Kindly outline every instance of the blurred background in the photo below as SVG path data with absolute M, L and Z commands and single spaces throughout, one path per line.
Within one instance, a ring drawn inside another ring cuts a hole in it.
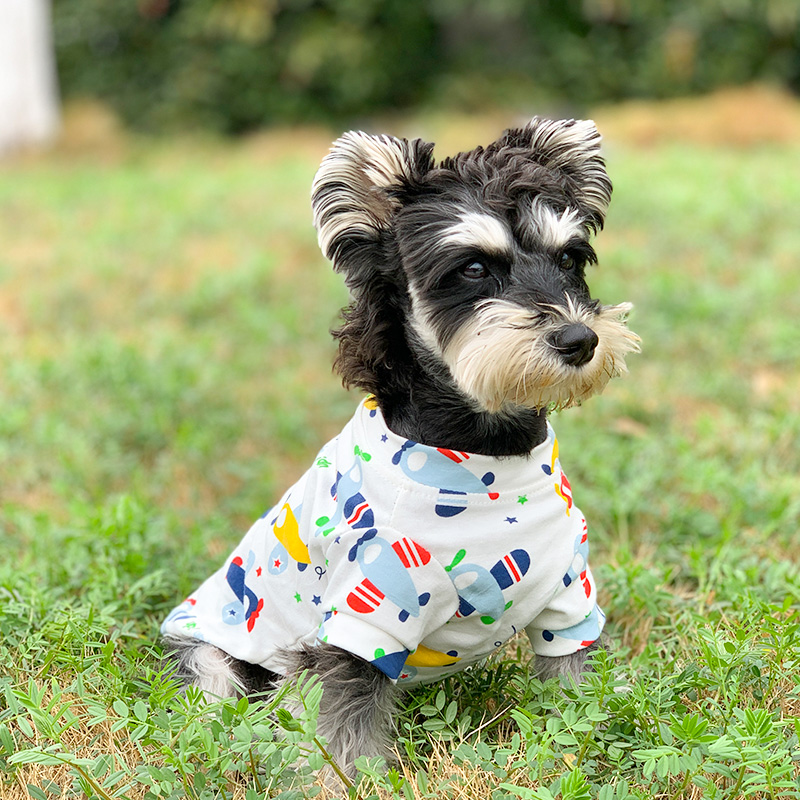
M 102 0 L 53 0 L 51 10 L 49 0 L 0 0 L 0 109 L 0 126 L 19 127 L 17 134 L 0 132 L 7 150 L 19 138 L 41 139 L 56 130 L 58 85 L 63 102 L 92 99 L 105 105 L 124 125 L 137 130 L 160 133 L 190 130 L 239 134 L 272 125 L 323 122 L 341 128 L 381 114 L 422 108 L 466 112 L 494 109 L 547 110 L 554 114 L 580 114 L 584 108 L 622 100 L 687 96 L 760 80 L 797 92 L 800 87 L 800 5 L 794 0 L 439 0 L 131 0 L 111 4 Z
M 439 157 L 490 142 L 506 128 L 535 114 L 591 116 L 598 122 L 616 191 L 598 251 L 606 268 L 591 276 L 592 289 L 603 301 L 633 300 L 648 358 L 632 359 L 639 381 L 620 382 L 586 410 L 565 415 L 565 426 L 617 426 L 626 435 L 660 434 L 664 418 L 688 437 L 687 419 L 741 420 L 762 399 L 775 419 L 797 406 L 795 261 L 800 245 L 794 232 L 800 126 L 800 4 L 791 0 L 131 0 L 0 0 L 0 196 L 0 502 L 59 509 L 78 498 L 92 503 L 122 492 L 198 517 L 211 512 L 244 524 L 287 479 L 286 462 L 302 472 L 309 454 L 338 429 L 353 404 L 330 371 L 335 347 L 328 334 L 347 298 L 341 281 L 324 263 L 314 240 L 308 198 L 312 176 L 334 137 L 353 127 L 435 140 Z

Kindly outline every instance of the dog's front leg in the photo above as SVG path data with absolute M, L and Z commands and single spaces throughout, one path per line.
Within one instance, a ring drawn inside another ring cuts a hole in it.
M 543 681 L 554 677 L 564 677 L 579 683 L 582 676 L 587 672 L 591 671 L 591 666 L 586 664 L 588 657 L 594 652 L 604 647 L 603 643 L 599 640 L 581 650 L 569 655 L 555 657 L 536 655 L 534 666 L 534 672 L 537 678 Z
M 386 675 L 371 664 L 333 645 L 321 643 L 296 651 L 288 651 L 284 653 L 291 675 L 307 670 L 322 680 L 323 693 L 317 725 L 317 733 L 326 740 L 329 754 L 347 776 L 352 779 L 356 776 L 355 759 L 362 755 L 370 758 L 380 756 L 390 760 L 394 728 L 394 716 L 398 691 Z

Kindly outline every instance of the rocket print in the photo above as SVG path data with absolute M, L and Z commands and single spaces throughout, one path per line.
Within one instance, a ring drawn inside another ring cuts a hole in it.
M 267 566 L 268 572 L 273 575 L 281 574 L 287 567 L 290 558 L 296 562 L 299 570 L 303 571 L 311 562 L 310 555 L 306 546 L 299 535 L 299 527 L 297 519 L 300 515 L 303 506 L 299 506 L 293 511 L 289 504 L 284 503 L 272 525 L 272 530 L 277 542 L 271 552 Z
M 554 489 L 556 493 L 566 504 L 566 515 L 570 516 L 570 511 L 573 506 L 573 500 L 571 486 L 560 465 L 559 458 L 559 450 L 558 441 L 552 429 L 548 427 L 548 438 L 552 443 L 552 450 L 551 463 L 542 465 L 542 469 L 546 474 L 556 478 Z
M 374 395 L 369 395 L 364 401 L 364 406 L 367 410 L 370 418 L 375 418 L 377 414 L 379 407 L 377 399 Z
M 252 632 L 255 623 L 259 616 L 264 604 L 263 598 L 259 598 L 245 583 L 246 575 L 251 571 L 255 561 L 255 553 L 251 550 L 248 555 L 247 565 L 244 566 L 242 558 L 237 556 L 232 559 L 226 575 L 226 581 L 238 599 L 224 606 L 222 610 L 222 617 L 224 622 L 229 625 L 238 625 L 245 621 L 248 632 Z M 245 599 L 248 603 L 245 609 Z
M 570 484 L 566 476 L 562 470 L 560 478 L 560 485 L 556 484 L 555 489 L 556 493 L 564 500 L 567 505 L 566 513 L 568 517 L 573 504 L 572 492 Z
M 399 678 L 406 670 L 404 668 L 409 651 L 404 649 L 396 652 L 386 653 L 383 649 L 379 648 L 375 652 L 374 656 L 371 662 L 374 666 L 383 672 L 389 677 L 393 679 Z
M 273 525 L 273 532 L 277 540 L 283 545 L 287 552 L 295 561 L 307 564 L 311 561 L 308 549 L 300 537 L 298 519 L 301 513 L 302 506 L 298 506 L 294 511 L 289 504 L 285 503 L 281 509 Z
M 467 469 L 461 465 L 471 457 L 468 453 L 441 448 L 431 448 L 408 440 L 392 458 L 392 463 L 400 467 L 405 474 L 416 482 L 439 489 L 440 496 L 434 510 L 439 517 L 452 517 L 464 511 L 467 506 L 467 493 L 475 493 L 487 495 L 493 501 L 499 497 L 498 493 L 487 491 L 495 479 L 494 473 L 488 472 L 480 479 Z
M 191 632 L 192 637 L 202 640 L 206 640 L 201 632 L 197 630 L 197 617 L 194 610 L 197 601 L 194 598 L 190 597 L 172 611 L 163 622 L 161 627 L 162 633 L 164 633 L 168 623 L 179 622 L 184 623 L 180 626 L 186 631 Z
M 521 549 L 516 549 L 497 561 L 490 571 L 478 564 L 462 562 L 467 552 L 462 549 L 458 552 L 449 566 L 445 568 L 454 584 L 459 597 L 459 607 L 455 617 L 462 618 L 477 612 L 483 624 L 491 624 L 498 620 L 509 606 L 501 591 L 520 581 L 528 571 L 530 564 L 529 554 Z
M 407 666 L 424 667 L 450 666 L 461 660 L 458 654 L 455 650 L 446 653 L 429 648 L 422 644 L 419 644 L 414 652 L 408 656 L 405 663 Z
M 431 558 L 429 552 L 411 540 L 403 538 L 393 543 L 377 536 L 377 530 L 373 528 L 365 533 L 349 551 L 348 560 L 359 564 L 364 578 L 347 596 L 347 602 L 350 608 L 360 613 L 370 613 L 378 608 L 386 598 L 401 609 L 398 617 L 402 623 L 410 616 L 419 617 L 420 607 L 427 604 L 430 597 L 429 593 L 418 594 L 409 572 L 415 568 L 427 564 Z
M 553 632 L 546 630 L 542 631 L 542 637 L 547 643 L 551 642 L 557 637 L 572 640 L 579 640 L 581 649 L 587 647 L 595 642 L 600 636 L 605 620 L 605 614 L 596 603 L 591 612 L 579 623 L 571 627 Z
M 337 472 L 337 478 L 331 489 L 331 495 L 336 502 L 336 510 L 332 517 L 323 516 L 316 520 L 317 528 L 314 536 L 328 536 L 343 519 L 351 528 L 370 528 L 374 523 L 374 514 L 368 503 L 360 491 L 363 483 L 362 454 L 357 453 L 354 462 L 348 471 L 343 474 Z
M 588 540 L 588 532 L 585 519 L 582 518 L 582 530 L 575 539 L 574 548 L 574 558 L 563 579 L 564 586 L 568 588 L 576 579 L 580 580 L 583 585 L 585 594 L 588 599 L 591 593 L 591 584 L 587 574 L 588 566 L 589 547 Z

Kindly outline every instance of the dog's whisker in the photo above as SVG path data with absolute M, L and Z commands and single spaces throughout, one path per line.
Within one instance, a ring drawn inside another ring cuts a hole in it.
M 527 377 L 534 354 L 534 347 L 530 346 L 528 352 L 528 353 L 521 377 L 522 389 L 522 394 L 519 393 L 519 383 L 518 381 L 516 397 L 518 398 L 522 397 L 523 398 L 527 396 Z

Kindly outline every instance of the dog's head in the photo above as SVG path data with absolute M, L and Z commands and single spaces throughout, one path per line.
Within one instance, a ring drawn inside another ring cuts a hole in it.
M 380 394 L 382 380 L 411 356 L 420 368 L 451 383 L 479 409 L 495 413 L 505 409 L 566 407 L 603 389 L 610 378 L 625 370 L 625 354 L 638 348 L 638 339 L 623 322 L 630 305 L 604 306 L 591 298 L 583 272 L 597 258 L 588 240 L 603 224 L 612 188 L 599 152 L 600 136 L 592 122 L 535 119 L 522 128 L 510 130 L 493 144 L 434 163 L 432 144 L 353 132 L 341 136 L 321 165 L 312 187 L 312 208 L 322 251 L 344 275 L 354 298 L 341 331 L 338 367 L 346 383 Z

